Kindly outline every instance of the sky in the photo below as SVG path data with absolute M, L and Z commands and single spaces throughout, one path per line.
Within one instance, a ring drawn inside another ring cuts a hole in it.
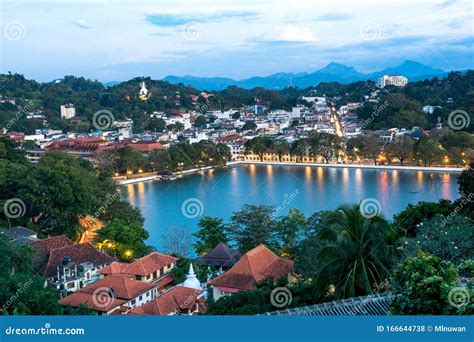
M 473 37 L 473 2 L 469 0 L 385 0 L 281 1 L 259 0 L 255 1 L 205 0 L 171 1 L 149 0 L 122 1 L 118 0 L 49 0 L 1 0 L 1 73 L 16 72 L 45 83 L 69 74 L 104 81 L 121 81 L 140 76 L 149 76 L 158 80 L 168 75 L 187 75 L 241 79 L 253 76 L 264 76 L 279 72 L 312 72 L 332 62 L 353 66 L 360 72 L 370 72 L 398 65 L 408 59 L 448 71 L 474 68 Z

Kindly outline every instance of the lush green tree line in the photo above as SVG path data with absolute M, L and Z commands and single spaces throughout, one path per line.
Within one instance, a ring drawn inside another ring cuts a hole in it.
M 279 254 L 295 261 L 295 271 L 300 280 L 297 284 L 285 284 L 298 300 L 288 307 L 295 307 L 307 302 L 314 303 L 369 294 L 390 292 L 393 296 L 392 312 L 398 314 L 470 314 L 473 309 L 472 304 L 457 307 L 449 304 L 450 291 L 457 288 L 460 276 L 472 277 L 474 254 L 471 244 L 474 232 L 474 222 L 472 218 L 472 179 L 474 171 L 471 167 L 460 176 L 460 198 L 454 202 L 443 200 L 437 203 L 421 202 L 417 205 L 409 205 L 407 209 L 395 216 L 394 222 L 390 223 L 381 215 L 366 217 L 361 211 L 359 205 L 344 205 L 334 211 L 317 212 L 308 218 L 293 208 L 287 216 L 277 217 L 274 207 L 248 205 L 232 215 L 229 222 L 225 223 L 221 219 L 206 217 L 199 222 L 200 229 L 195 235 L 197 239 L 195 249 L 198 254 L 204 254 L 221 241 L 232 245 L 243 253 L 263 243 Z M 276 310 L 269 302 L 269 294 L 274 285 L 265 283 L 255 291 L 238 293 L 216 302 L 210 301 L 208 314 L 253 314 Z M 465 289 L 473 295 L 472 286 Z

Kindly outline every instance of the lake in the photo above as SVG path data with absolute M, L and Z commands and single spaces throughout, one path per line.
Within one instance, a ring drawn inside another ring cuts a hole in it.
M 279 215 L 285 215 L 290 208 L 297 208 L 308 216 L 317 211 L 334 209 L 343 203 L 355 203 L 364 200 L 377 204 L 385 217 L 391 220 L 394 214 L 404 209 L 408 203 L 416 203 L 420 201 L 436 201 L 442 198 L 454 200 L 458 197 L 457 174 L 437 172 L 341 168 L 300 166 L 251 165 L 253 164 L 232 166 L 224 170 L 210 170 L 187 176 L 171 182 L 161 181 L 153 181 L 131 184 L 123 186 L 124 196 L 131 204 L 140 209 L 145 219 L 145 226 L 150 234 L 148 243 L 158 248 L 164 235 L 170 227 L 186 227 L 193 233 L 197 228 L 197 223 L 202 216 L 222 217 L 227 221 L 234 211 L 240 210 L 244 204 L 256 204 L 275 205 Z

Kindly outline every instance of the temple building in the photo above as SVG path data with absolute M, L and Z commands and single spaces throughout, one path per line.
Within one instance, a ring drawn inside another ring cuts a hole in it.
M 280 257 L 275 254 L 269 249 L 265 245 L 261 244 L 245 254 L 232 268 L 220 275 L 210 280 L 208 284 L 211 288 L 211 294 L 214 300 L 217 300 L 224 296 L 227 296 L 240 291 L 244 291 L 255 290 L 259 282 L 269 278 L 276 280 L 282 278 L 286 278 L 292 282 L 292 273 L 294 266 L 292 261 Z

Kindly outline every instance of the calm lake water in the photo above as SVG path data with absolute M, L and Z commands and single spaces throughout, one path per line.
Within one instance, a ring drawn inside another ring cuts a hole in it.
M 290 208 L 297 208 L 308 216 L 317 211 L 334 209 L 343 203 L 355 203 L 372 197 L 377 200 L 385 217 L 392 219 L 394 214 L 404 209 L 408 203 L 416 203 L 420 201 L 436 201 L 441 198 L 455 200 L 458 196 L 457 174 L 398 170 L 388 171 L 382 170 L 296 166 L 239 165 L 223 170 L 210 170 L 202 173 L 187 176 L 172 182 L 155 181 L 132 184 L 124 186 L 124 194 L 131 204 L 139 208 L 145 218 L 145 227 L 150 232 L 149 244 L 159 247 L 163 236 L 170 227 L 186 227 L 192 232 L 196 231 L 198 219 L 205 215 L 223 218 L 227 221 L 233 212 L 240 210 L 244 204 L 258 204 L 273 205 L 278 208 L 279 214 L 285 215 Z

